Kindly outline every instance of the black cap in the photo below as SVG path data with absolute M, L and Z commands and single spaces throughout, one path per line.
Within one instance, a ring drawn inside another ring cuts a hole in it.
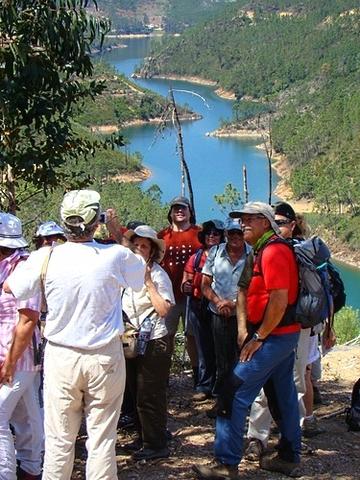
M 173 207 L 173 206 L 177 205 L 181 205 L 185 207 L 188 207 L 190 212 L 190 222 L 191 224 L 195 224 L 195 220 L 194 213 L 191 207 L 190 200 L 187 198 L 182 196 L 178 196 L 174 198 L 173 198 L 170 203 L 170 207 L 167 218 L 168 218 L 169 223 L 172 223 L 172 220 L 170 214 Z
M 296 221 L 296 215 L 294 210 L 291 206 L 291 205 L 285 202 L 279 202 L 274 205 L 274 211 L 275 215 L 280 215 L 285 217 L 292 221 Z
M 176 205 L 181 205 L 190 208 L 190 202 L 187 198 L 182 196 L 178 196 L 178 197 L 173 198 L 170 203 L 170 208 L 171 208 Z

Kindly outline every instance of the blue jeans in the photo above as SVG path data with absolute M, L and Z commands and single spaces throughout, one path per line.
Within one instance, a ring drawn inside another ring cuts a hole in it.
M 296 387 L 294 383 L 293 374 L 295 351 L 299 335 L 298 333 L 278 335 L 270 335 L 249 362 L 238 362 L 224 389 L 225 396 L 223 404 L 227 406 L 228 418 L 218 415 L 216 425 L 215 450 L 215 457 L 222 463 L 230 465 L 238 465 L 242 457 L 244 429 L 248 409 L 264 385 L 271 394 L 269 405 L 272 411 L 276 413 L 276 420 L 280 430 L 281 436 L 279 447 L 279 456 L 285 460 L 296 463 L 300 461 L 301 435 Z

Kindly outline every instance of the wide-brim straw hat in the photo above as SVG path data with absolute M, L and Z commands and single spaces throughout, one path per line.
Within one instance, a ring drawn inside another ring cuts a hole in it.
M 156 231 L 147 225 L 140 225 L 133 230 L 131 229 L 124 233 L 124 237 L 128 239 L 131 242 L 134 236 L 146 238 L 155 243 L 158 248 L 158 252 L 156 256 L 153 257 L 153 261 L 160 263 L 164 257 L 166 249 L 166 246 L 164 240 L 158 238 Z

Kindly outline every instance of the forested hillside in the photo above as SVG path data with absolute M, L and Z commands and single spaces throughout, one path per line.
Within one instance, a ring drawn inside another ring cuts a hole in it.
M 272 136 L 275 148 L 288 157 L 292 170 L 292 185 L 296 195 L 315 199 L 319 206 L 329 212 L 347 211 L 357 215 L 360 204 L 360 94 L 359 90 L 360 70 L 360 11 L 357 0 L 324 0 L 299 2 L 289 1 L 236 2 L 214 20 L 188 30 L 179 38 L 170 38 L 164 43 L 161 51 L 153 54 L 147 69 L 148 75 L 171 74 L 198 76 L 217 81 L 222 88 L 235 92 L 237 100 L 234 109 L 234 120 L 242 121 L 265 111 L 273 111 Z
M 202 21 L 207 21 L 212 18 L 233 0 L 128 0 L 99 0 L 98 3 L 102 12 L 112 20 L 112 28 L 114 33 L 132 34 L 141 33 L 149 33 L 155 29 L 162 29 L 169 33 L 178 33 L 184 31 L 188 26 L 193 26 Z
M 168 3 L 168 0 L 99 0 L 98 5 L 102 13 L 111 19 L 113 33 L 124 34 L 145 34 L 150 33 L 156 28 L 161 28 Z
M 94 78 L 100 79 L 105 82 L 106 87 L 102 95 L 97 98 L 96 102 L 88 100 L 85 104 L 82 105 L 79 113 L 76 118 L 83 125 L 88 127 L 105 126 L 113 125 L 119 128 L 123 127 L 126 123 L 134 121 L 149 121 L 153 119 L 161 117 L 165 107 L 166 102 L 164 98 L 139 86 L 132 82 L 123 75 L 116 73 L 115 69 L 100 61 L 95 61 L 95 71 Z M 181 113 L 185 111 L 180 108 Z
M 200 0 L 196 1 L 192 0 L 169 0 L 166 12 L 166 17 L 164 21 L 164 28 L 167 33 L 176 33 L 183 32 L 188 27 L 193 26 L 201 22 L 204 22 L 214 18 L 219 12 L 222 12 L 225 6 L 233 2 L 230 0 Z

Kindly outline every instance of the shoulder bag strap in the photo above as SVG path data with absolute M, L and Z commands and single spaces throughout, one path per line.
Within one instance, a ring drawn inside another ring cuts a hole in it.
M 53 250 L 54 247 L 50 247 L 50 248 L 43 262 L 40 275 L 40 279 L 41 295 L 42 296 L 41 301 L 41 310 L 40 308 L 41 317 L 45 317 L 48 312 L 47 301 L 46 302 L 45 289 L 45 284 L 46 276 L 48 268 L 49 261 L 52 254 Z

